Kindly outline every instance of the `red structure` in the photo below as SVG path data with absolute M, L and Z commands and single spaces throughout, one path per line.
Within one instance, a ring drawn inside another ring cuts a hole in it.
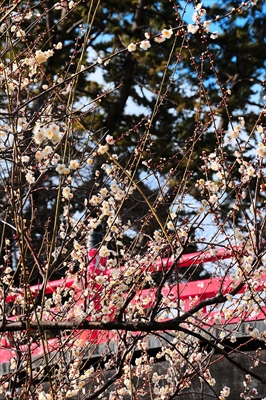
M 224 295 L 228 294 L 237 283 L 232 281 L 231 277 L 224 277 L 220 278 L 213 278 L 197 281 L 183 283 L 162 288 L 163 295 L 168 298 L 173 302 L 178 301 L 182 302 L 182 312 L 186 312 L 191 308 L 191 304 L 195 305 L 202 301 L 213 297 L 220 293 Z M 216 262 L 219 260 L 231 259 L 237 256 L 243 256 L 243 252 L 241 248 L 237 247 L 231 250 L 223 249 L 216 251 L 214 256 L 212 251 L 199 252 L 183 255 L 177 263 L 178 268 L 193 266 L 208 262 Z M 61 279 L 48 282 L 45 289 L 45 295 L 53 294 L 63 283 L 65 287 L 74 289 L 77 294 L 78 302 L 82 303 L 82 294 L 80 289 L 74 285 L 74 279 Z M 8 334 L 4 333 L 0 340 L 0 365 L 10 363 L 11 359 L 17 355 L 16 351 L 10 347 L 8 338 Z M 90 341 L 96 345 L 106 342 L 114 334 L 94 331 L 83 331 L 79 336 L 79 343 L 82 341 L 86 342 Z M 57 337 L 46 341 L 45 347 L 33 343 L 31 346 L 32 357 L 35 359 L 42 356 L 44 352 L 48 353 L 58 350 L 59 344 Z M 96 273 L 99 266 L 105 267 L 106 258 L 99 258 L 97 249 L 92 249 L 89 254 L 92 260 L 88 268 L 88 273 Z M 146 289 L 135 295 L 142 304 L 147 308 L 151 305 L 155 295 L 154 289 Z M 147 269 L 153 272 L 170 269 L 173 264 L 172 258 L 164 258 L 156 262 Z M 254 317 L 251 310 L 245 313 L 245 322 L 250 321 L 265 319 L 266 313 L 266 307 L 261 307 L 260 313 Z M 211 325 L 214 317 L 218 311 L 207 309 L 207 307 L 201 310 L 201 318 L 207 317 L 208 325 Z M 31 292 L 33 297 L 37 296 L 43 285 L 36 285 L 30 287 Z M 16 297 L 22 294 L 18 293 L 6 297 L 6 303 L 13 303 L 16 299 Z M 266 276 L 261 276 L 261 285 L 257 287 L 258 292 L 263 287 L 266 280 Z M 239 322 L 242 317 L 239 313 L 239 317 L 230 319 L 230 324 Z M 29 345 L 21 345 L 20 351 L 27 351 Z M 238 294 L 244 293 L 246 289 L 245 284 L 238 292 Z M 106 268 L 102 274 L 110 275 L 111 271 Z M 150 304 L 144 301 L 148 296 L 150 299 Z M 125 270 L 125 267 L 121 267 L 120 271 Z M 98 305 L 95 305 L 96 310 Z

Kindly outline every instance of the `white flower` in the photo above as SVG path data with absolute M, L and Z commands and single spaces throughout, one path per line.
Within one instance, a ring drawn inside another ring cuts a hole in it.
M 201 8 L 198 12 L 199 16 L 202 17 L 206 14 L 206 10 Z
M 259 157 L 266 158 L 266 146 L 264 145 L 262 145 L 264 144 L 260 142 L 258 145 L 258 147 L 256 151 L 256 152 Z
M 99 251 L 100 256 L 103 257 L 108 257 L 110 255 L 110 251 L 108 250 L 107 246 L 101 246 L 100 250 Z
M 54 44 L 55 49 L 60 50 L 58 49 L 62 49 L 62 42 L 58 42 L 55 46 Z
M 165 39 L 170 39 L 173 33 L 173 30 L 171 29 L 163 29 L 161 33 L 163 37 L 167 38 Z
M 105 306 L 103 306 L 101 310 L 102 313 L 106 315 L 106 313 L 107 315 L 110 311 L 109 307 Z
M 56 165 L 57 165 L 60 159 L 60 156 L 59 155 L 55 153 L 51 161 L 51 164 L 55 166 Z
M 107 135 L 106 138 L 106 142 L 109 144 L 114 144 L 115 140 L 114 142 L 113 136 L 109 135 Z
M 225 397 L 229 397 L 230 393 L 230 388 L 225 386 L 221 392 L 220 393 L 219 399 L 223 399 Z
M 46 139 L 43 131 L 39 123 L 37 123 L 34 128 L 33 131 L 33 138 L 36 144 L 40 145 L 41 144 L 42 144 L 44 140 L 45 142 L 45 138 Z
M 203 22 L 203 25 L 207 33 L 208 32 L 210 31 L 210 26 L 212 22 L 211 20 L 207 20 Z
M 241 127 L 240 125 L 236 125 L 238 126 L 234 127 L 234 130 L 229 133 L 229 135 L 231 139 L 235 139 L 238 138 L 239 135 L 241 131 Z
M 33 13 L 31 10 L 29 11 L 25 14 L 25 19 L 27 20 L 31 18 L 33 14 Z
M 40 50 L 37 50 L 35 53 L 35 59 L 38 64 L 40 64 L 46 62 L 46 61 L 49 57 L 53 56 L 54 53 L 53 50 L 48 50 L 44 52 Z
M 198 214 L 201 214 L 205 211 L 205 207 L 202 205 L 201 204 L 198 208 Z
M 136 49 L 136 44 L 134 43 L 130 43 L 127 48 L 129 52 L 134 52 Z
M 103 60 L 101 57 L 98 57 L 97 60 L 98 64 L 102 64 Z
M 104 315 L 102 318 L 102 322 L 105 323 L 109 322 L 110 320 L 108 316 Z
M 21 160 L 23 163 L 28 163 L 30 159 L 30 157 L 28 156 L 23 156 L 22 155 Z
M 102 200 L 101 199 L 99 196 L 93 195 L 89 201 L 93 206 L 96 206 L 101 203 Z
M 146 51 L 148 49 L 151 47 L 150 41 L 148 40 L 143 40 L 140 45 L 140 48 Z
M 196 11 L 199 11 L 202 7 L 202 3 L 198 3 L 195 8 Z
M 44 150 L 43 148 L 43 153 L 41 153 L 45 156 L 49 156 L 52 152 L 53 154 L 53 148 L 50 146 L 45 146 Z
M 68 170 L 68 167 L 67 169 L 65 165 L 66 164 L 58 164 L 56 168 L 56 171 L 60 174 L 65 174 L 66 169 Z
M 31 184 L 35 183 L 35 178 L 32 172 L 30 171 L 28 171 L 25 177 L 28 183 Z
M 244 237 L 244 236 L 240 229 L 239 228 L 235 228 L 234 233 L 235 237 L 237 240 L 242 241 Z
M 213 32 L 210 36 L 210 38 L 214 40 L 218 38 L 218 32 L 217 31 Z
M 252 177 L 255 176 L 255 169 L 251 166 L 249 166 L 246 171 L 249 177 L 250 176 Z
M 98 275 L 98 277 L 97 275 L 95 279 L 97 283 L 97 284 L 102 285 L 104 285 L 106 281 L 106 277 L 104 276 Z
M 100 145 L 97 152 L 100 156 L 101 155 L 107 152 L 109 148 L 108 144 L 104 145 Z
M 167 224 L 167 228 L 171 230 L 172 229 L 174 229 L 174 225 L 172 221 L 169 221 Z
M 165 36 L 161 35 L 160 35 L 154 38 L 154 40 L 155 42 L 160 43 L 164 42 L 166 40 Z
M 69 9 L 71 9 L 75 6 L 75 2 L 71 0 L 68 5 L 69 7 Z
M 15 359 L 14 356 L 11 360 L 10 367 L 11 370 L 15 370 L 15 369 L 17 365 L 16 357 Z
M 16 33 L 16 37 L 24 37 L 25 35 L 25 31 L 21 30 L 23 29 L 18 29 Z
M 70 188 L 68 187 L 64 187 L 66 188 L 63 188 L 62 192 L 62 196 L 67 199 L 69 199 L 73 198 L 73 193 L 72 195 Z
M 217 199 L 218 199 L 216 195 L 211 195 L 209 199 L 209 202 L 212 204 L 216 203 Z
M 35 157 L 38 162 L 40 162 L 43 158 L 43 153 L 42 152 L 38 150 L 35 154 Z
M 69 167 L 71 170 L 75 170 L 79 168 L 80 166 L 79 162 L 77 161 L 79 160 L 71 160 L 69 163 Z
M 199 27 L 198 25 L 189 24 L 188 23 L 187 28 L 188 33 L 194 34 L 198 31 Z
M 4 32 L 7 28 L 7 24 L 5 23 L 3 23 L 0 27 L 0 33 L 4 33 Z

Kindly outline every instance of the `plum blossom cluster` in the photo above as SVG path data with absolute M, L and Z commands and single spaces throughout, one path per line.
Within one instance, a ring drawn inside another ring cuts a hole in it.
M 193 24 L 188 24 L 187 27 L 187 32 L 193 34 L 195 34 L 200 28 L 204 30 L 206 33 L 210 33 L 210 28 L 212 21 L 210 20 L 205 20 L 202 24 L 202 19 L 206 14 L 206 10 L 202 7 L 202 3 L 198 3 L 195 8 L 195 11 L 192 16 Z M 218 37 L 218 32 L 216 31 L 212 33 L 211 33 L 210 38 L 214 40 Z
M 158 43 L 162 43 L 163 42 L 167 39 L 170 39 L 173 34 L 173 32 L 172 28 L 168 29 L 163 29 L 160 34 L 154 37 L 154 41 Z M 147 50 L 151 47 L 150 38 L 151 36 L 149 32 L 146 32 L 145 35 L 145 40 L 142 40 L 139 45 L 139 46 L 141 49 L 146 51 Z M 128 52 L 132 52 L 136 51 L 137 45 L 134 43 L 130 43 L 127 48 Z

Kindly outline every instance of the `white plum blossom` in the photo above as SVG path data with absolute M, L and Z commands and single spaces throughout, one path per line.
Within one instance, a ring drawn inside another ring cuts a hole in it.
M 47 59 L 53 56 L 54 55 L 54 51 L 52 50 L 48 50 L 43 52 L 42 50 L 37 50 L 35 53 L 35 59 L 38 64 L 41 64 L 47 61 Z
M 140 44 L 140 48 L 146 51 L 148 49 L 151 47 L 150 41 L 148 40 L 143 40 Z
M 34 184 L 35 182 L 35 178 L 32 171 L 28 171 L 25 177 L 28 183 L 30 184 Z
M 217 31 L 213 32 L 210 36 L 210 38 L 214 40 L 218 38 L 218 32 Z
M 161 35 L 167 39 L 170 39 L 173 34 L 173 30 L 171 29 L 163 29 L 161 33 Z
M 114 140 L 113 136 L 109 135 L 107 135 L 106 138 L 106 142 L 110 145 L 114 144 L 115 141 Z
M 54 44 L 54 48 L 58 50 L 61 49 L 62 49 L 63 45 L 62 46 L 62 42 L 58 42 L 55 46 Z
M 73 198 L 73 193 L 71 193 L 71 189 L 68 187 L 66 187 L 62 189 L 62 196 L 67 199 L 69 199 Z
M 240 229 L 239 228 L 235 228 L 234 233 L 235 238 L 240 241 L 242 241 L 244 237 L 244 236 Z
M 22 156 L 21 159 L 21 161 L 24 163 L 28 163 L 30 161 L 30 157 L 25 155 L 26 156 Z
M 207 20 L 203 22 L 203 26 L 204 26 L 206 32 L 209 32 L 210 30 L 210 26 L 212 22 L 211 20 Z
M 258 145 L 258 147 L 256 151 L 257 155 L 262 158 L 266 158 L 266 146 L 262 143 L 260 142 Z
M 166 37 L 162 35 L 158 35 L 158 36 L 154 38 L 154 41 L 158 43 L 161 43 L 165 41 L 166 39 Z
M 188 33 L 195 34 L 199 29 L 199 25 L 188 24 L 187 27 L 187 29 Z
M 80 168 L 80 165 L 78 160 L 70 160 L 69 164 L 69 168 L 72 170 L 76 170 L 76 169 Z
M 60 175 L 64 174 L 68 174 L 70 172 L 69 168 L 66 167 L 65 164 L 58 164 L 56 168 L 56 170 Z
M 198 3 L 195 7 L 195 10 L 198 11 L 202 8 L 202 3 Z
M 108 144 L 104 145 L 100 145 L 98 148 L 97 153 L 100 155 L 102 155 L 106 153 L 109 149 L 109 148 Z
M 222 400 L 225 398 L 229 397 L 230 393 L 230 388 L 226 386 L 225 386 L 221 392 L 220 393 L 219 399 Z
M 134 52 L 136 49 L 136 44 L 134 43 L 130 43 L 127 48 L 129 52 Z

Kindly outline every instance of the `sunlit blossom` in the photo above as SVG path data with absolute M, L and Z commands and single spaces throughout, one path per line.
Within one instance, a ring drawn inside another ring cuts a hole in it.
M 188 24 L 187 27 L 187 29 L 188 33 L 195 34 L 199 29 L 199 25 Z
M 114 144 L 115 141 L 114 140 L 113 136 L 109 135 L 107 135 L 106 138 L 106 142 L 110 145 Z
M 203 22 L 203 25 L 207 33 L 208 32 L 210 31 L 210 26 L 212 22 L 211 20 L 207 20 Z
M 136 49 L 136 44 L 134 43 L 130 43 L 127 48 L 129 52 L 134 52 Z
M 70 0 L 68 6 L 69 8 L 70 9 L 74 8 L 75 4 L 75 2 L 71 0 L 71 2 Z
M 218 38 L 218 32 L 217 31 L 213 32 L 210 36 L 210 38 L 214 40 Z
M 258 147 L 256 151 L 256 152 L 259 157 L 266 158 L 266 146 L 264 144 L 260 142 L 258 145 Z
M 23 163 L 28 163 L 30 161 L 30 157 L 28 156 L 23 156 L 22 155 L 21 160 Z
M 161 33 L 163 37 L 167 38 L 165 39 L 170 39 L 173 34 L 173 30 L 171 29 L 163 29 Z
M 78 160 L 70 160 L 69 164 L 69 168 L 72 170 L 76 170 L 76 169 L 80 168 L 80 165 Z
M 140 48 L 146 51 L 147 50 L 151 47 L 150 41 L 148 40 L 143 40 L 140 44 Z
M 66 167 L 65 164 L 58 164 L 56 168 L 56 171 L 60 174 L 65 174 Z
M 35 183 L 35 178 L 33 174 L 34 173 L 30 171 L 29 170 L 25 176 L 26 179 L 29 184 L 31 184 Z
M 35 58 L 37 63 L 40 64 L 46 62 L 48 58 L 52 57 L 54 53 L 54 51 L 52 50 L 48 50 L 43 52 L 42 50 L 37 50 L 35 53 Z
M 98 154 L 101 155 L 105 154 L 109 149 L 109 148 L 108 144 L 104 145 L 100 145 L 97 151 Z
M 62 196 L 67 199 L 69 199 L 73 198 L 73 193 L 72 193 L 70 188 L 68 187 L 66 187 L 62 189 Z

